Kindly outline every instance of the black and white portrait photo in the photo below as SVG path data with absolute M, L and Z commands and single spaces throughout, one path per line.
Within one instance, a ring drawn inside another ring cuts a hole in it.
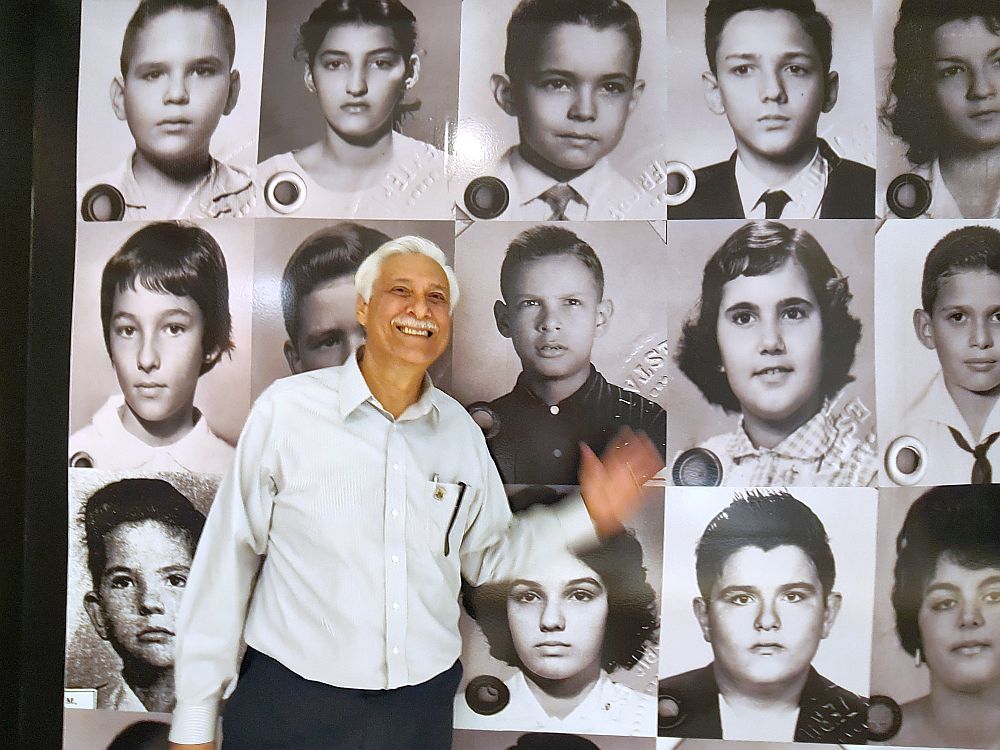
M 664 142 L 667 134 L 666 104 L 665 3 L 646 0 L 467 0 L 462 3 L 462 57 L 460 114 L 452 155 L 452 186 L 460 211 L 482 218 L 535 221 L 554 220 L 665 220 Z M 484 175 L 500 179 L 506 187 L 506 197 L 489 216 L 479 214 L 465 199 L 468 183 Z
M 467 407 L 486 432 L 488 444 L 505 483 L 576 484 L 581 440 L 599 455 L 622 426 L 645 432 L 665 456 L 666 432 L 667 286 L 670 281 L 662 223 L 594 223 L 546 224 L 477 222 L 457 236 L 455 268 L 465 297 L 455 314 L 451 394 Z
M 939 220 L 934 222 L 887 221 L 876 237 L 876 249 L 879 431 L 884 483 L 889 486 L 902 485 L 975 484 L 995 482 L 994 466 L 1000 471 L 1000 411 L 997 407 L 1000 379 L 1000 221 Z
M 169 713 L 174 705 L 174 660 L 175 622 L 198 540 L 217 484 L 216 477 L 184 474 L 125 475 L 121 473 L 70 469 L 69 528 L 70 539 L 67 593 L 66 689 L 94 690 L 93 703 L 99 709 Z
M 64 712 L 63 732 L 64 746 L 76 750 L 168 750 L 169 714 L 152 714 L 123 711 L 68 710 Z
M 70 466 L 110 470 L 181 471 L 222 474 L 230 468 L 234 445 L 250 405 L 250 341 L 253 245 L 253 222 L 219 222 L 85 223 L 78 226 L 70 373 Z
M 871 0 L 754 0 L 693 0 L 669 3 L 668 23 L 669 155 L 695 170 L 696 186 L 690 198 L 669 208 L 670 219 L 771 218 L 872 218 L 875 210 L 875 101 L 871 35 Z
M 880 491 L 872 666 L 873 705 L 885 706 L 871 721 L 872 739 L 884 745 L 904 747 L 972 748 L 994 750 L 1000 737 L 1000 656 L 997 645 L 1000 641 L 1000 491 L 995 485 L 890 488 Z
M 737 741 L 713 739 L 699 739 L 689 738 L 683 739 L 659 737 L 657 741 L 656 750 L 776 750 L 781 746 L 776 743 L 768 742 Z M 843 750 L 844 746 L 833 744 L 811 744 L 812 750 Z
M 262 194 L 258 216 L 296 215 L 301 217 L 450 219 L 453 211 L 447 189 L 444 151 L 447 131 L 457 114 L 460 7 L 458 0 L 286 0 L 268 3 L 261 114 L 258 181 Z
M 266 0 L 171 0 L 83 0 L 81 13 L 77 167 L 80 209 L 85 219 L 155 219 L 253 216 L 256 197 L 254 185 Z
M 1000 73 L 997 68 L 997 49 L 1000 44 L 1000 9 L 991 0 L 967 0 L 960 2 L 939 2 L 935 0 L 887 0 L 875 4 L 874 29 L 876 70 L 882 86 L 879 92 L 879 215 L 947 219 L 1000 217 L 1000 181 L 997 171 L 1000 160 Z M 894 188 L 895 179 L 904 175 L 911 181 L 906 191 Z
M 668 248 L 672 293 L 667 295 L 672 349 L 668 443 L 672 477 L 675 484 L 743 486 L 874 486 L 879 460 L 875 442 L 872 248 L 874 227 L 871 221 L 839 221 L 671 222 Z
M 664 583 L 658 717 L 660 736 L 769 742 L 865 743 L 875 549 L 876 493 L 874 489 L 795 488 L 781 489 L 668 488 L 664 524 Z
M 355 221 L 258 219 L 255 232 L 252 398 L 256 398 L 275 379 L 288 375 L 343 364 L 347 358 L 364 340 L 364 331 L 355 316 L 357 294 L 353 279 L 360 263 L 386 241 L 407 235 L 417 235 L 432 241 L 444 251 L 449 263 L 453 263 L 454 222 L 416 221 Z M 429 371 L 436 386 L 447 387 L 450 359 L 447 351 Z
M 545 548 L 530 553 L 508 580 L 464 590 L 462 621 L 464 678 L 455 701 L 456 728 L 655 736 L 657 658 L 661 549 L 663 488 L 647 488 L 648 503 L 630 528 L 590 549 Z M 513 510 L 522 510 L 526 504 L 554 501 L 573 488 L 530 487 L 508 489 Z
M 456 730 L 454 734 L 453 750 L 654 750 L 653 740 L 648 738 L 603 736 L 554 733 Z

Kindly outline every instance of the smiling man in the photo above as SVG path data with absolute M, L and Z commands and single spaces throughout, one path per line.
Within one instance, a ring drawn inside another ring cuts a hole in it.
M 343 364 L 278 380 L 256 401 L 239 442 L 235 465 L 220 486 L 208 520 L 179 620 L 177 702 L 171 735 L 176 747 L 211 748 L 223 696 L 231 692 L 223 718 L 224 748 L 363 748 L 367 750 L 451 747 L 452 700 L 461 676 L 458 593 L 462 577 L 474 585 L 504 577 L 527 551 L 561 544 L 578 549 L 616 531 L 640 503 L 640 485 L 663 466 L 646 438 L 623 432 L 603 462 L 585 450 L 580 475 L 581 495 L 513 516 L 480 430 L 461 405 L 434 387 L 425 372 L 447 347 L 459 288 L 440 248 L 420 237 L 403 237 L 380 246 L 357 270 L 356 318 L 366 332 L 366 344 Z M 240 638 L 248 649 L 239 666 Z
M 829 635 L 841 606 L 841 595 L 834 591 L 835 563 L 823 524 L 807 506 L 785 492 L 740 495 L 711 521 L 700 538 L 696 553 L 696 574 L 701 595 L 693 600 L 694 612 L 706 642 L 710 643 L 715 661 L 704 667 L 659 681 L 659 735 L 664 736 L 776 742 L 866 743 L 866 701 L 818 674 L 810 665 L 822 639 Z
M 812 0 L 710 0 L 705 13 L 705 42 L 709 68 L 702 76 L 706 103 L 714 114 L 726 116 L 737 146 L 730 160 L 696 170 L 697 189 L 689 201 L 669 209 L 670 218 L 694 219 L 735 218 L 873 218 L 875 170 L 840 157 L 816 132 L 821 114 L 830 112 L 838 101 L 839 76 L 832 68 L 832 28 L 827 16 L 817 10 Z

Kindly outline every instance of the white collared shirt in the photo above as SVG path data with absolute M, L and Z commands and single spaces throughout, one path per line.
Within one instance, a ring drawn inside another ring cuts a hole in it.
M 579 494 L 555 506 L 537 507 L 512 517 L 504 489 L 480 429 L 461 405 L 426 381 L 420 398 L 396 420 L 373 397 L 353 356 L 345 364 L 277 380 L 256 400 L 239 441 L 234 466 L 221 483 L 201 537 L 178 619 L 175 674 L 176 706 L 170 740 L 181 743 L 202 743 L 213 738 L 220 701 L 237 676 L 240 639 L 307 679 L 345 688 L 385 689 L 421 683 L 450 668 L 461 652 L 458 593 L 462 576 L 475 585 L 505 576 L 527 550 L 559 545 L 574 547 L 596 543 L 596 534 Z
M 522 672 L 518 671 L 504 682 L 509 691 L 509 704 L 494 715 L 479 715 L 470 708 L 461 691 L 455 698 L 455 726 L 459 728 L 487 729 L 494 730 L 511 729 L 525 731 L 546 731 L 637 736 L 651 736 L 655 734 L 656 702 L 653 696 L 641 693 L 625 685 L 615 682 L 602 670 L 598 679 L 581 701 L 569 714 L 562 718 L 549 715 L 539 703 Z
M 81 199 L 91 187 L 102 184 L 111 184 L 122 194 L 125 205 L 123 220 L 187 219 L 252 216 L 255 203 L 254 181 L 250 170 L 231 166 L 212 158 L 208 170 L 201 181 L 193 188 L 174 215 L 157 215 L 148 208 L 148 199 L 134 174 L 133 165 L 135 157 L 135 151 L 118 168 L 89 180 L 83 187 L 80 194 Z
M 918 218 L 965 218 L 955 198 L 948 188 L 940 169 L 940 162 L 937 158 L 933 161 L 914 167 L 912 172 L 924 178 L 929 184 L 931 188 L 931 202 L 926 212 Z M 970 218 L 997 218 L 993 217 L 967 217 Z
M 585 172 L 566 183 L 575 190 L 582 200 L 570 200 L 564 212 L 568 220 L 619 220 L 628 215 L 643 196 L 643 191 L 612 167 L 606 158 L 602 158 Z M 522 220 L 541 221 L 550 220 L 553 208 L 540 196 L 550 188 L 560 183 L 525 160 L 516 146 L 509 149 L 500 160 L 494 172 L 507 185 L 510 192 L 510 205 L 501 218 L 508 220 Z M 647 218 L 665 218 L 665 213 L 661 216 L 651 216 Z
M 204 415 L 199 414 L 193 427 L 186 435 L 171 444 L 159 446 L 149 445 L 125 429 L 121 419 L 125 407 L 123 395 L 117 394 L 110 397 L 95 413 L 90 424 L 71 435 L 68 444 L 70 465 L 106 470 L 176 471 L 211 474 L 223 474 L 231 465 L 234 451 L 232 446 L 212 432 Z
M 823 197 L 826 191 L 829 175 L 829 164 L 817 148 L 813 158 L 808 165 L 787 181 L 780 185 L 768 185 L 752 173 L 740 157 L 736 158 L 735 174 L 744 214 L 747 219 L 766 219 L 766 208 L 761 198 L 764 193 L 770 191 L 783 191 L 789 196 L 790 200 L 781 213 L 781 219 L 812 218 L 819 218 Z
M 1000 431 L 1000 408 L 996 403 L 987 418 L 981 436 L 973 436 L 947 389 L 943 376 L 939 370 L 908 409 L 898 434 L 891 434 L 885 449 L 896 438 L 903 435 L 915 437 L 923 444 L 927 452 L 926 468 L 919 481 L 919 485 L 968 484 L 971 480 L 974 456 L 958 446 L 947 427 L 954 427 L 973 449 L 991 433 Z M 1000 440 L 996 440 L 985 455 L 993 468 L 993 482 L 1000 482 Z
M 783 710 L 763 710 L 758 707 L 752 710 L 741 710 L 728 703 L 720 692 L 718 697 L 720 721 L 722 730 L 722 738 L 726 740 L 777 742 L 793 742 L 799 714 L 799 706 Z

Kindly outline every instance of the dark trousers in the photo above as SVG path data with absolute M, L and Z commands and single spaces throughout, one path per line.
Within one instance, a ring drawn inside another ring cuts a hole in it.
M 305 679 L 268 656 L 247 647 L 237 686 L 223 713 L 222 750 L 450 750 L 452 743 L 453 700 L 463 672 L 458 661 L 448 670 L 422 684 L 387 690 L 365 690 L 340 688 Z

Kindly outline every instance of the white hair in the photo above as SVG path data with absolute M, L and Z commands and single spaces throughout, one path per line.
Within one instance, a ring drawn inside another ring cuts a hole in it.
M 355 287 L 358 294 L 366 303 L 370 301 L 375 283 L 380 273 L 383 263 L 390 257 L 401 254 L 422 254 L 434 260 L 442 269 L 447 277 L 449 288 L 449 311 L 453 312 L 459 300 L 459 290 L 457 278 L 452 268 L 448 266 L 444 253 L 436 244 L 422 237 L 410 235 L 388 241 L 371 253 L 360 265 L 355 276 Z

